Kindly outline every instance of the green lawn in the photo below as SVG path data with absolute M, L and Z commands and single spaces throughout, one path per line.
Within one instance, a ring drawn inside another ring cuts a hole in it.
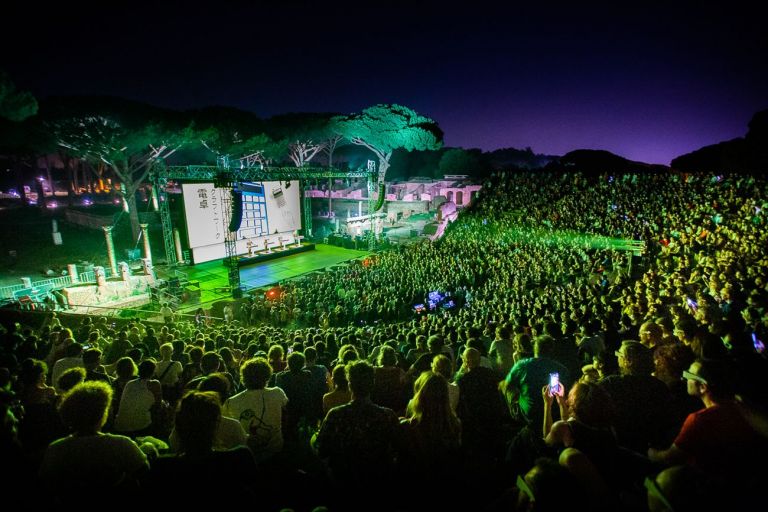
M 108 265 L 105 239 L 103 231 L 72 225 L 65 221 L 63 208 L 44 210 L 36 207 L 0 209 L 0 285 L 20 284 L 20 277 L 30 277 L 33 281 L 45 279 L 44 271 L 49 268 L 57 271 L 66 270 L 66 264 L 84 261 L 99 265 Z M 118 262 L 126 260 L 126 250 L 136 246 L 132 239 L 127 214 L 122 214 L 113 233 L 113 237 Z M 151 241 L 155 258 L 163 256 L 162 233 L 158 228 L 151 232 Z M 52 219 L 58 219 L 58 228 L 62 235 L 63 244 L 58 246 L 54 244 L 52 233 Z M 10 252 L 15 251 L 15 258 Z

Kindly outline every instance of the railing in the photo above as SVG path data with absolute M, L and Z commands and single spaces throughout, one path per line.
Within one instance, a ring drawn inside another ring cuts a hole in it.
M 14 299 L 24 295 L 39 295 L 43 289 L 46 293 L 51 290 L 63 288 L 73 284 L 70 276 L 68 275 L 32 282 L 32 287 L 25 287 L 23 284 L 0 287 L 0 299 Z M 96 283 L 95 271 L 88 271 L 78 274 L 79 283 Z M 105 267 L 105 278 L 113 277 L 110 267 Z

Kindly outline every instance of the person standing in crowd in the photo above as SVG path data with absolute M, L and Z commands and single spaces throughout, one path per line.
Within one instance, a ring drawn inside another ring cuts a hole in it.
M 617 414 L 614 426 L 620 445 L 643 454 L 649 445 L 663 442 L 674 417 L 670 410 L 671 402 L 670 393 L 664 383 L 652 375 L 654 368 L 652 351 L 637 340 L 624 340 L 616 354 L 621 375 L 612 375 L 601 380 L 600 384 L 607 392 L 616 407 Z
M 333 408 L 350 402 L 352 398 L 351 392 L 349 388 L 344 365 L 337 365 L 332 372 L 332 378 L 333 390 L 323 396 L 323 411 L 324 415 Z
M 513 366 L 506 378 L 504 387 L 511 410 L 520 416 L 517 418 L 538 431 L 543 419 L 543 405 L 541 397 L 541 388 L 549 383 L 550 374 L 555 373 L 559 374 L 559 381 L 568 388 L 571 384 L 570 376 L 566 367 L 554 359 L 556 340 L 549 335 L 539 335 L 534 340 L 534 357 L 522 359 Z
M 734 400 L 733 376 L 728 361 L 696 360 L 682 375 L 686 379 L 689 394 L 700 399 L 704 407 L 688 416 L 673 443 L 664 449 L 650 447 L 647 453 L 650 460 L 669 466 L 685 463 L 693 466 L 711 478 L 713 482 L 742 500 L 750 496 L 764 484 L 766 469 L 749 461 L 763 460 L 768 453 L 768 441 L 752 428 L 741 413 Z
M 143 490 L 153 504 L 166 508 L 180 507 L 192 509 L 199 505 L 200 497 L 198 493 L 183 491 L 189 484 L 203 477 L 205 485 L 217 489 L 227 489 L 238 503 L 258 503 L 259 499 L 253 485 L 258 479 L 257 467 L 249 450 L 244 445 L 228 449 L 219 449 L 216 442 L 222 418 L 222 413 L 218 394 L 213 391 L 202 391 L 192 390 L 181 399 L 176 418 L 176 432 L 179 443 L 177 454 L 161 457 L 153 461 L 151 471 Z
M 172 343 L 164 343 L 159 350 L 161 359 L 157 364 L 154 377 L 161 383 L 163 398 L 171 404 L 175 404 L 180 397 L 181 385 L 181 379 L 183 368 L 180 362 L 172 360 L 174 349 Z
M 164 303 L 161 307 L 160 312 L 161 317 L 162 315 L 163 321 L 166 325 L 172 325 L 175 319 L 175 314 L 173 310 L 168 303 Z
M 162 400 L 162 388 L 160 382 L 153 378 L 156 367 L 154 360 L 144 360 L 138 366 L 138 378 L 127 383 L 123 389 L 119 406 L 115 420 L 114 427 L 115 431 L 122 433 L 131 437 L 147 436 L 152 434 L 152 417 L 151 410 L 154 405 Z
M 331 409 L 322 424 L 314 439 L 314 446 L 320 457 L 327 460 L 335 482 L 342 488 L 350 486 L 354 488 L 365 482 L 376 481 L 382 486 L 391 481 L 397 447 L 399 443 L 399 425 L 397 417 L 392 410 L 375 404 L 370 400 L 374 385 L 374 369 L 367 361 L 359 360 L 347 365 L 346 370 L 352 397 L 352 402 Z
M 146 456 L 135 442 L 128 437 L 101 432 L 107 419 L 112 397 L 112 388 L 102 381 L 89 381 L 77 385 L 64 396 L 59 408 L 63 422 L 72 431 L 70 435 L 53 442 L 46 450 L 40 469 L 40 476 L 46 487 L 61 503 L 81 504 L 84 494 L 103 502 L 118 493 L 130 503 L 138 499 L 138 479 L 149 467 Z
M 226 400 L 223 409 L 224 415 L 238 420 L 248 435 L 248 446 L 252 451 L 257 460 L 265 460 L 280 452 L 284 444 L 282 428 L 283 412 L 288 402 L 288 398 L 282 389 L 274 387 L 266 387 L 272 374 L 272 370 L 267 360 L 260 357 L 247 360 L 241 367 L 241 382 L 246 389 Z
M 282 389 L 288 399 L 283 422 L 285 440 L 296 441 L 298 434 L 299 425 L 316 425 L 317 419 L 313 414 L 315 410 L 312 404 L 312 400 L 317 395 L 317 391 L 313 389 L 313 378 L 311 372 L 304 368 L 306 360 L 302 352 L 295 351 L 288 356 L 287 369 L 275 376 L 276 387 Z

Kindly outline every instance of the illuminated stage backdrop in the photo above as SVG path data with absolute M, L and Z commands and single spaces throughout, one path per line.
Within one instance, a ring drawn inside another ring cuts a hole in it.
M 242 183 L 240 187 L 242 194 L 242 221 L 237 234 L 237 254 L 248 253 L 247 242 L 252 241 L 259 250 L 263 248 L 264 240 L 269 239 L 272 248 L 279 246 L 279 238 L 289 239 L 288 243 L 294 242 L 293 233 L 301 228 L 300 189 L 298 181 L 278 181 L 276 182 L 252 182 Z M 194 261 L 198 263 L 226 257 L 224 242 L 230 219 L 222 218 L 222 199 L 231 193 L 230 188 L 215 188 L 213 183 L 189 183 L 182 185 L 190 247 Z

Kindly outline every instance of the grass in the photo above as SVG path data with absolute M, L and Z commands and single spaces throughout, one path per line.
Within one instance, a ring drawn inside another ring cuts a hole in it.
M 0 209 L 0 286 L 21 284 L 20 277 L 29 277 L 34 281 L 46 278 L 45 273 L 46 269 L 53 269 L 57 274 L 66 269 L 67 264 L 86 261 L 96 265 L 108 265 L 105 236 L 103 231 L 70 224 L 64 218 L 64 208 L 43 210 L 37 207 Z M 127 261 L 126 250 L 138 247 L 132 239 L 129 220 L 127 214 L 122 214 L 119 219 L 113 233 L 117 261 Z M 152 226 L 150 240 L 155 258 L 163 254 L 162 235 L 159 225 Z M 58 228 L 62 235 L 63 244 L 58 246 L 54 244 L 52 232 L 52 219 L 58 220 Z M 99 214 L 119 212 L 119 209 L 99 207 Z M 82 272 L 82 266 L 77 269 Z

